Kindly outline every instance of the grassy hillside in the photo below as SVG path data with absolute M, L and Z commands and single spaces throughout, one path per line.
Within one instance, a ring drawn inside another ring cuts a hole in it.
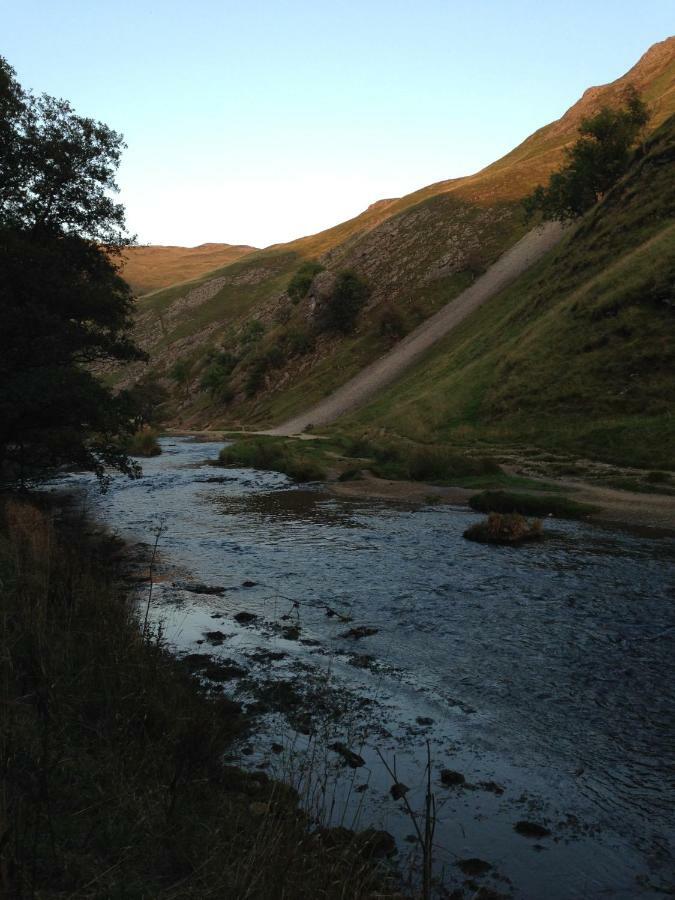
M 526 442 L 639 466 L 675 468 L 675 119 L 674 115 L 649 139 L 644 153 L 620 184 L 540 263 L 474 314 L 423 362 L 371 404 L 341 424 L 357 431 L 375 425 L 416 440 Z
M 355 218 L 318 234 L 258 251 L 207 274 L 139 299 L 136 336 L 152 358 L 151 366 L 173 391 L 166 413 L 170 420 L 188 426 L 276 423 L 314 403 L 343 383 L 457 294 L 525 232 L 519 200 L 559 165 L 565 146 L 575 139 L 580 120 L 606 102 L 617 103 L 626 84 L 634 84 L 648 101 L 652 114 L 651 129 L 661 124 L 675 109 L 675 37 L 652 47 L 631 71 L 610 85 L 590 89 L 561 119 L 539 130 L 507 156 L 473 176 L 438 183 L 402 198 L 380 201 Z M 314 334 L 311 300 L 292 303 L 285 289 L 301 263 L 314 259 L 333 272 L 351 269 L 367 280 L 373 292 L 353 335 Z M 236 360 L 225 389 L 215 393 L 204 390 L 215 359 Z M 140 374 L 141 368 L 130 367 L 120 376 L 125 385 Z M 178 362 L 185 377 L 176 385 L 168 376 Z
M 190 280 L 230 263 L 257 249 L 249 246 L 209 243 L 191 248 L 172 246 L 139 246 L 130 248 L 125 252 L 122 274 L 135 293 L 140 296 L 165 287 Z

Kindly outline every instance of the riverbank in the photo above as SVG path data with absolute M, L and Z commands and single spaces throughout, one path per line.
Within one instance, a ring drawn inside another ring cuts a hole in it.
M 509 490 L 538 497 L 567 498 L 571 510 L 577 505 L 573 518 L 585 518 L 600 524 L 651 529 L 663 533 L 675 533 L 675 480 L 670 472 L 653 472 L 546 453 L 535 448 L 418 446 L 384 437 L 369 439 L 330 434 L 324 436 L 312 433 L 294 438 L 284 438 L 252 433 L 205 432 L 183 433 L 198 440 L 234 439 L 234 446 L 223 453 L 222 462 L 281 471 L 301 481 L 320 480 L 335 496 L 414 503 L 446 503 L 466 506 L 479 491 Z M 415 478 L 405 477 L 412 471 Z
M 297 485 L 278 472 L 211 466 L 223 445 L 162 437 L 162 455 L 146 461 L 141 479 L 114 478 L 104 497 L 90 477 L 66 476 L 62 485 L 77 491 L 94 519 L 122 535 L 130 545 L 152 541 L 160 527 L 160 560 L 149 617 L 178 657 L 244 709 L 257 709 L 256 728 L 231 746 L 231 762 L 285 781 L 289 773 L 306 809 L 322 808 L 324 825 L 359 830 L 368 825 L 388 832 L 396 842 L 398 864 L 405 873 L 418 855 L 413 830 L 380 757 L 395 766 L 413 811 L 424 811 L 428 740 L 432 759 L 432 790 L 438 804 L 433 870 L 449 889 L 474 897 L 479 886 L 507 896 L 569 900 L 592 895 L 657 900 L 659 889 L 672 882 L 672 862 L 665 848 L 672 829 L 672 798 L 666 787 L 675 698 L 668 689 L 671 672 L 673 545 L 668 539 L 563 519 L 546 522 L 547 539 L 516 550 L 471 543 L 461 534 L 483 515 L 449 504 L 416 504 L 338 497 L 317 484 Z M 524 820 L 552 833 L 538 842 L 518 830 Z M 482 877 L 463 875 L 466 860 L 481 860 Z M 344 747 L 364 760 L 356 769 L 345 764 Z M 445 769 L 464 776 L 464 783 L 443 781 Z M 140 604 L 147 596 L 147 583 L 138 583 Z
M 3 716 L 1 727 L 3 765 L 0 795 L 0 894 L 9 896 L 248 897 L 338 898 L 349 883 L 349 897 L 392 896 L 370 858 L 376 854 L 366 837 L 338 841 L 322 838 L 300 810 L 296 793 L 259 770 L 249 773 L 221 761 L 250 726 L 240 704 L 224 696 L 218 685 L 191 677 L 187 666 L 166 651 L 161 634 L 130 599 L 129 575 L 145 580 L 149 607 L 152 591 L 153 546 L 128 547 L 78 514 L 76 508 L 5 497 L 1 505 L 0 566 L 3 629 L 0 635 Z

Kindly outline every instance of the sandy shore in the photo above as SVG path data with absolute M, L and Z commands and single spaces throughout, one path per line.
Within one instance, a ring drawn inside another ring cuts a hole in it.
M 587 503 L 597 507 L 598 511 L 588 517 L 589 521 L 608 524 L 652 529 L 675 534 L 675 495 L 638 493 L 604 487 L 578 481 L 547 479 L 548 482 L 557 484 L 573 493 L 574 500 Z M 366 473 L 362 479 L 348 482 L 330 482 L 326 485 L 335 495 L 347 497 L 366 497 L 413 503 L 447 503 L 455 505 L 468 505 L 469 498 L 480 491 L 456 486 L 440 486 L 415 482 L 385 480 Z

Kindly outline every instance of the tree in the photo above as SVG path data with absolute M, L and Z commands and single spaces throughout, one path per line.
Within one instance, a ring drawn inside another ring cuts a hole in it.
M 153 375 L 149 374 L 138 380 L 128 392 L 131 416 L 136 430 L 155 425 L 159 420 L 158 407 L 167 402 L 169 395 L 167 390 Z
M 365 305 L 370 295 L 370 289 L 367 283 L 357 273 L 347 270 L 338 274 L 334 287 L 330 296 L 319 314 L 319 323 L 321 328 L 328 330 L 335 330 L 347 334 L 353 331 L 360 311 Z
M 634 88 L 629 87 L 624 94 L 623 106 L 617 110 L 604 106 L 595 116 L 583 119 L 579 129 L 580 137 L 571 148 L 566 148 L 566 164 L 551 176 L 547 187 L 539 186 L 523 201 L 528 217 L 539 211 L 548 219 L 566 220 L 578 217 L 600 201 L 606 193 L 628 169 L 633 149 L 649 118 L 648 110 Z
M 324 270 L 324 266 L 313 259 L 302 264 L 292 277 L 288 285 L 287 292 L 292 301 L 296 304 L 306 296 L 313 280 L 316 275 Z
M 135 475 L 138 470 L 122 450 L 120 435 L 132 430 L 128 395 L 115 396 L 91 371 L 94 363 L 145 358 L 130 339 L 132 303 L 130 290 L 119 274 L 120 252 L 132 241 L 126 236 L 124 208 L 110 197 L 116 191 L 115 176 L 124 144 L 121 136 L 101 123 L 77 115 L 67 102 L 44 95 L 36 97 L 21 88 L 10 65 L 0 56 L 0 467 L 24 480 L 62 465 L 71 465 L 103 475 L 108 466 Z

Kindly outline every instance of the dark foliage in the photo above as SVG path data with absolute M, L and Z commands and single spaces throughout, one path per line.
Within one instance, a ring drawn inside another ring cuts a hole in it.
M 169 398 L 169 394 L 165 387 L 152 374 L 140 379 L 128 392 L 131 413 L 134 425 L 137 430 L 157 424 L 160 419 L 160 408 Z
M 136 470 L 121 448 L 118 435 L 133 429 L 128 396 L 116 397 L 94 377 L 88 365 L 104 360 L 132 360 L 144 357 L 129 339 L 132 309 L 130 291 L 118 272 L 119 253 L 129 242 L 125 235 L 124 209 L 110 198 L 123 144 L 121 136 L 100 123 L 76 115 L 68 103 L 46 96 L 34 97 L 21 89 L 10 66 L 0 57 L 0 463 L 4 470 L 24 481 L 65 463 L 102 474 L 108 465 L 133 474 Z
M 319 273 L 325 269 L 319 262 L 309 261 L 299 267 L 289 283 L 287 290 L 288 294 L 293 302 L 297 303 L 307 295 L 313 279 Z
M 370 288 L 363 278 L 353 271 L 343 271 L 337 275 L 334 289 L 332 294 L 317 316 L 320 329 L 337 331 L 347 334 L 353 331 L 360 312 L 367 302 L 370 295 Z
M 624 104 L 620 109 L 602 108 L 595 116 L 582 120 L 579 131 L 580 137 L 572 147 L 566 149 L 566 164 L 551 176 L 547 187 L 540 186 L 523 201 L 529 217 L 539 210 L 545 219 L 564 221 L 578 217 L 595 205 L 628 169 L 632 156 L 632 150 L 649 119 L 647 108 L 634 89 L 630 88 L 625 93 Z

